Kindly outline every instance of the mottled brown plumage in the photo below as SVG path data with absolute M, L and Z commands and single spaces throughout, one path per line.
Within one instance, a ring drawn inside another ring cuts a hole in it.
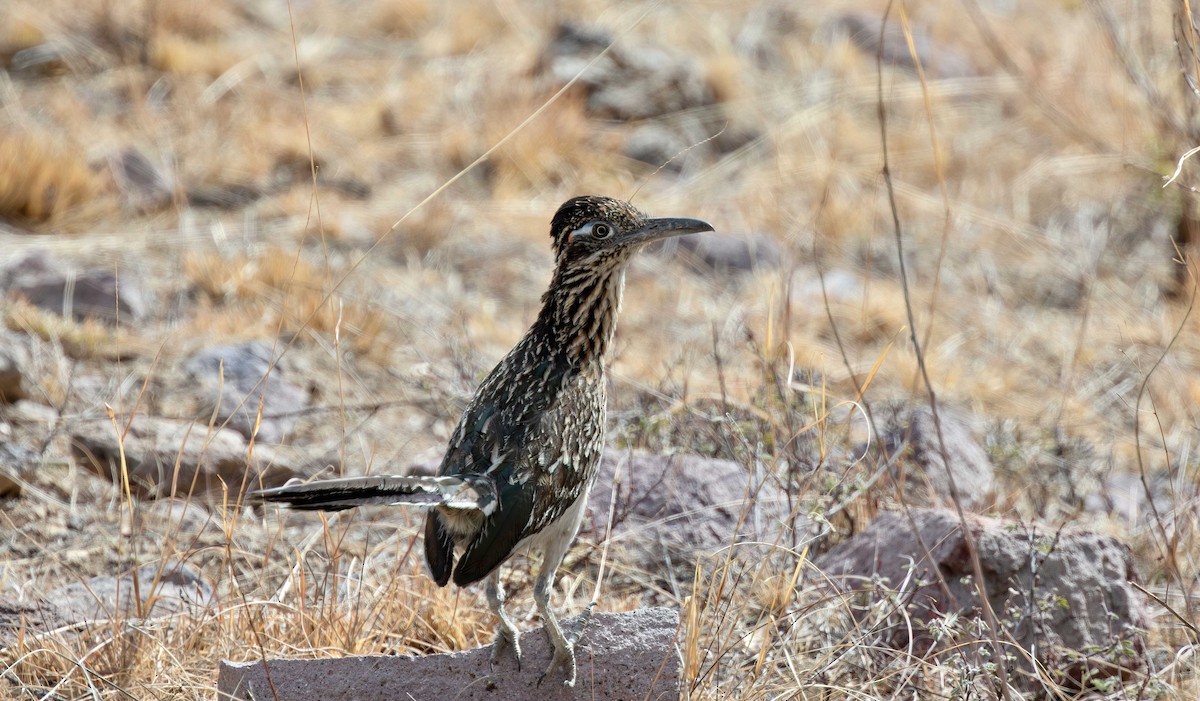
M 426 560 L 436 583 L 464 586 L 488 578 L 488 599 L 499 620 L 495 653 L 509 646 L 520 659 L 519 634 L 505 610 L 498 566 L 523 547 L 541 551 L 544 561 L 535 583 L 534 598 L 556 652 L 550 670 L 563 665 L 568 687 L 575 680 L 574 640 L 566 639 L 549 604 L 554 575 L 577 532 L 603 449 L 606 405 L 605 357 L 619 312 L 627 263 L 643 244 L 670 236 L 712 230 L 710 225 L 695 219 L 651 219 L 626 202 L 604 197 L 577 197 L 561 205 L 550 224 L 556 267 L 539 315 L 529 331 L 482 382 L 459 422 L 436 477 L 362 477 L 292 485 L 255 493 L 264 500 L 286 502 L 303 509 L 340 509 L 370 503 L 429 505 L 425 531 Z

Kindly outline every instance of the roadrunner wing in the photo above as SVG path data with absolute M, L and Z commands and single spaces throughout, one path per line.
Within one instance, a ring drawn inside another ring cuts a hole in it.
M 526 533 L 535 499 L 534 485 L 524 482 L 514 482 L 501 489 L 496 510 L 485 521 L 477 536 L 467 546 L 453 571 L 454 582 L 460 586 L 465 586 L 486 577 L 507 558 Z
M 544 520 L 533 517 L 534 508 L 546 499 L 539 492 L 538 469 L 531 467 L 535 459 L 552 462 L 558 459 L 558 443 L 550 427 L 552 414 L 558 409 L 560 395 L 578 370 L 564 359 L 544 360 L 529 367 L 522 355 L 530 350 L 519 345 L 485 379 L 461 420 L 438 473 L 448 478 L 485 479 L 493 485 L 497 499 L 475 536 L 468 541 L 455 567 L 453 548 L 443 519 L 436 511 L 429 514 L 426 526 L 426 558 L 435 579 L 442 584 L 452 572 L 455 584 L 464 585 L 482 579 L 509 557 L 518 543 L 544 526 Z

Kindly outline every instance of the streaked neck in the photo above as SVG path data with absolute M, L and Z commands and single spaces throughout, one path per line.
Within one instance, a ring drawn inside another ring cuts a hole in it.
M 603 361 L 612 339 L 622 300 L 626 266 L 621 264 L 606 268 L 556 271 L 550 288 L 543 297 L 543 307 L 539 315 L 537 325 L 555 347 L 566 354 L 568 360 L 579 367 L 595 365 L 603 369 Z

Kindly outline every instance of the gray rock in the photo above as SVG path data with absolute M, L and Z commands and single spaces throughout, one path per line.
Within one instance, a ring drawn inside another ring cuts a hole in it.
M 872 12 L 842 14 L 832 20 L 831 27 L 834 32 L 846 34 L 854 44 L 871 57 L 878 55 L 882 43 L 882 60 L 884 65 L 893 65 L 913 71 L 917 69 L 909 49 L 908 42 L 894 14 L 881 35 L 882 17 Z M 931 78 L 958 78 L 975 76 L 977 71 L 969 57 L 961 50 L 938 42 L 923 27 L 913 26 L 911 30 L 914 48 L 924 71 Z
M 116 576 L 107 575 L 69 584 L 51 591 L 42 599 L 20 603 L 0 598 L 0 643 L 7 643 L 30 631 L 45 632 L 77 627 L 111 619 L 132 617 L 147 619 L 165 616 L 187 610 L 196 610 L 209 606 L 213 601 L 214 591 L 210 582 L 191 566 L 183 562 L 173 561 L 161 565 L 149 564 Z
M 77 461 L 120 486 L 122 480 L 121 457 L 123 453 L 133 492 L 146 497 L 180 496 L 212 494 L 219 498 L 226 491 L 233 500 L 242 487 L 277 486 L 298 475 L 297 471 L 283 463 L 278 453 L 267 446 L 256 446 L 251 453 L 245 440 L 238 432 L 225 429 L 211 429 L 203 423 L 137 416 L 120 441 L 108 423 L 80 423 L 72 435 L 72 450 Z
M 213 346 L 200 351 L 183 363 L 184 370 L 198 383 L 207 404 L 202 411 L 207 418 L 216 407 L 218 420 L 250 439 L 258 423 L 256 442 L 281 443 L 294 428 L 297 420 L 296 412 L 308 406 L 310 397 L 304 389 L 288 381 L 286 369 L 273 359 L 277 357 L 270 343 L 263 341 L 254 341 L 230 346 Z M 261 401 L 262 407 L 261 421 L 258 415 Z
M 642 571 L 668 578 L 671 572 L 691 572 L 697 558 L 744 540 L 793 544 L 787 497 L 774 484 L 756 479 L 747 469 L 735 462 L 692 455 L 659 456 L 638 451 L 606 451 L 590 498 L 582 534 L 600 541 L 605 535 L 611 506 L 614 518 L 608 541 Z
M 791 301 L 793 305 L 804 307 L 815 305 L 824 305 L 827 298 L 832 303 L 856 304 L 861 303 L 867 293 L 861 278 L 858 274 L 839 269 L 833 269 L 824 273 L 823 281 L 821 275 L 802 273 L 798 270 L 794 273 L 791 291 Z
M 25 602 L 19 602 L 0 597 L 0 645 L 9 645 L 23 638 L 32 632 L 55 630 L 70 626 L 73 622 L 65 618 L 62 613 L 54 604 L 44 600 Z
M 1083 505 L 1087 511 L 1117 518 L 1132 526 L 1162 528 L 1170 539 L 1178 528 L 1190 529 L 1200 511 L 1200 484 L 1186 474 L 1185 470 L 1177 467 L 1170 472 L 1154 472 L 1148 475 L 1145 486 L 1138 475 L 1118 472 L 1103 474 L 1097 491 L 1083 496 Z
M 32 252 L 8 268 L 5 276 L 8 295 L 24 299 L 35 306 L 76 319 L 92 318 L 108 323 L 136 321 L 145 317 L 147 309 L 146 299 L 137 275 L 126 268 L 117 273 L 107 269 L 71 270 L 43 250 Z
M 165 170 L 158 167 L 137 149 L 132 147 L 122 150 L 112 163 L 114 178 L 121 190 L 123 198 L 129 205 L 142 210 L 153 210 L 170 205 L 174 199 L 175 183 Z
M 633 129 L 626 139 L 623 152 L 628 157 L 655 167 L 663 167 L 666 171 L 676 173 L 682 171 L 682 159 L 686 156 L 681 155 L 688 145 L 676 131 L 657 123 L 647 123 Z
M 962 413 L 947 407 L 939 407 L 938 414 L 941 425 L 941 441 L 938 434 L 933 412 L 927 405 L 895 408 L 885 421 L 883 436 L 890 454 L 898 450 L 905 450 L 894 477 L 905 482 L 904 490 L 920 502 L 951 502 L 953 495 L 945 457 L 949 460 L 950 474 L 962 505 L 966 508 L 981 508 L 993 498 L 995 486 L 994 466 L 976 439 L 968 419 Z M 942 439 L 946 448 L 943 455 Z
M 696 61 L 654 47 L 640 46 L 632 50 L 620 44 L 613 45 L 607 54 L 589 67 L 588 63 L 598 54 L 613 43 L 613 37 L 603 30 L 571 24 L 562 24 L 540 58 L 537 71 L 558 84 L 565 84 L 587 67 L 577 83 L 586 90 L 588 111 L 598 116 L 625 121 L 657 117 L 712 104 L 714 97 Z
M 71 70 L 69 60 L 79 58 L 77 52 L 72 51 L 67 41 L 54 41 L 40 44 L 15 51 L 12 55 L 9 64 L 13 73 L 23 78 L 42 77 L 65 73 Z
M 473 700 L 578 699 L 614 700 L 678 698 L 680 665 L 674 642 L 679 622 L 677 610 L 653 607 L 626 613 L 596 613 L 576 648 L 578 671 L 575 688 L 567 688 L 550 676 L 539 687 L 536 682 L 550 661 L 549 643 L 540 630 L 523 634 L 521 670 L 511 660 L 498 662 L 493 670 L 489 662 L 491 648 L 420 657 L 406 656 L 371 656 L 334 659 L 221 662 L 218 680 L 218 697 L 241 700 L 271 698 L 277 701 L 390 701 L 400 699 L 469 701 Z M 564 625 L 570 631 L 578 624 L 575 618 Z
M 186 193 L 186 198 L 189 205 L 200 208 L 229 209 L 234 209 L 247 206 L 262 198 L 266 193 L 263 187 L 252 184 L 243 183 L 190 188 Z
M 786 55 L 787 37 L 811 32 L 803 19 L 801 6 L 788 2 L 761 2 L 747 7 L 747 12 L 737 31 L 735 45 L 738 53 L 747 57 L 760 68 L 778 71 L 793 70 L 794 62 Z
M 0 499 L 6 499 L 20 497 L 22 490 L 22 476 L 31 470 L 38 459 L 37 453 L 24 446 L 0 438 Z
M 22 385 L 23 381 L 22 371 L 16 359 L 9 350 L 0 348 L 0 403 L 12 403 L 27 396 Z
M 142 509 L 141 514 L 148 531 L 166 536 L 179 533 L 194 534 L 209 530 L 220 530 L 223 522 L 199 501 L 174 498 L 156 500 L 148 509 Z
M 969 526 L 976 543 L 988 599 L 1003 627 L 1024 650 L 1033 652 L 1046 673 L 1064 686 L 1078 688 L 1084 678 L 1128 677 L 1145 665 L 1146 636 L 1152 624 L 1143 595 L 1132 585 L 1138 581 L 1127 546 L 1113 537 L 1087 532 L 1057 532 L 1051 527 L 1015 524 L 969 515 Z M 896 647 L 940 653 L 978 655 L 981 643 L 969 644 L 970 620 L 958 622 L 961 629 L 945 640 L 929 629 L 932 622 L 947 623 L 957 616 L 967 619 L 979 617 L 981 609 L 974 581 L 972 564 L 955 511 L 919 509 L 910 512 L 915 528 L 902 513 L 884 513 L 863 531 L 816 559 L 817 567 L 849 591 L 864 591 L 864 583 L 877 577 L 890 589 L 902 589 L 901 600 L 909 602 L 904 616 L 897 614 L 891 628 L 880 627 L 881 639 Z M 1018 686 L 1030 689 L 1041 688 L 1022 653 L 1014 658 Z M 885 592 L 866 586 L 868 604 L 883 601 Z
M 126 616 L 142 618 L 160 617 L 191 609 L 202 608 L 212 603 L 214 592 L 212 585 L 194 567 L 182 562 L 169 562 L 164 564 L 149 564 L 116 576 L 107 575 L 94 577 L 84 582 L 75 582 L 53 590 L 47 594 L 46 601 L 53 603 L 62 618 L 75 624 Z

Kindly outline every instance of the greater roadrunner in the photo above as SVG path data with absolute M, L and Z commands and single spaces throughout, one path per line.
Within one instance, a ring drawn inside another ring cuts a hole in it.
M 672 236 L 714 230 L 707 222 L 684 218 L 650 218 L 625 201 L 589 196 L 572 198 L 560 207 L 550 223 L 556 266 L 539 315 L 527 333 L 482 382 L 462 416 L 435 477 L 409 476 L 369 476 L 325 480 L 258 491 L 250 496 L 308 510 L 339 510 L 367 504 L 403 504 L 429 507 L 425 528 L 425 553 L 431 576 L 442 587 L 452 580 L 461 587 L 487 578 L 487 598 L 498 620 L 492 660 L 509 647 L 520 664 L 519 633 L 504 608 L 505 598 L 498 567 L 525 545 L 542 552 L 543 562 L 534 585 L 534 599 L 555 653 L 542 678 L 559 666 L 565 667 L 565 685 L 573 687 L 576 674 L 574 645 L 585 626 L 570 640 L 565 636 L 549 603 L 555 574 L 578 530 L 603 450 L 606 408 L 606 373 L 604 357 L 612 337 L 622 297 L 626 267 L 634 253 L 646 243 Z

